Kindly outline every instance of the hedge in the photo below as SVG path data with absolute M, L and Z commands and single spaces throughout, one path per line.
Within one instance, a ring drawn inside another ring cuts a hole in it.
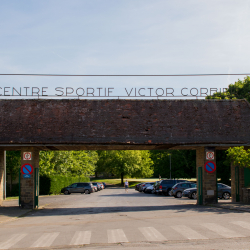
M 88 182 L 90 181 L 89 177 L 82 176 L 74 177 L 68 177 L 64 175 L 55 175 L 51 176 L 40 176 L 40 195 L 56 194 L 60 194 L 61 193 L 61 189 L 73 183 L 78 182 Z

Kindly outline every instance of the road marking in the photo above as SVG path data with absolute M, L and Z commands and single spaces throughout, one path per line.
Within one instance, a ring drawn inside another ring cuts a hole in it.
M 56 233 L 44 233 L 37 241 L 33 243 L 31 247 L 47 247 L 51 246 L 54 241 L 59 234 L 59 232 L 54 232 Z
M 139 229 L 144 236 L 148 241 L 167 241 L 167 239 L 158 231 L 154 228 L 152 227 L 141 227 L 143 228 L 139 228 Z
M 243 228 L 250 230 L 250 223 L 249 223 L 242 221 L 233 221 L 235 222 L 231 222 L 231 223 L 242 227 Z
M 128 240 L 123 230 L 121 229 L 115 229 L 113 230 L 109 230 L 107 231 L 108 237 L 108 243 L 115 243 L 124 242 L 128 242 Z
M 231 230 L 219 225 L 214 223 L 206 223 L 201 225 L 203 225 L 203 226 L 212 231 L 226 238 L 227 238 L 244 237 L 246 237 L 242 235 L 237 233 L 237 232 Z
M 0 249 L 8 249 L 24 238 L 27 234 L 14 234 L 10 239 L 0 244 Z
M 190 228 L 184 225 L 177 225 L 175 226 L 171 226 L 174 230 L 181 234 L 188 239 L 192 240 L 195 239 L 208 239 L 208 238 L 202 235 Z
M 70 245 L 77 245 L 90 244 L 91 236 L 91 231 L 77 231 L 74 235 L 71 241 Z

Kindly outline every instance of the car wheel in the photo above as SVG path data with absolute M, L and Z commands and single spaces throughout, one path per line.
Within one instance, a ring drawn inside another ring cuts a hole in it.
M 176 198 L 181 198 L 182 196 L 182 192 L 178 191 L 176 194 Z
M 90 194 L 90 191 L 89 190 L 85 190 L 85 194 Z
M 191 195 L 191 199 L 197 199 L 197 192 L 193 192 Z
M 222 196 L 225 200 L 230 199 L 230 193 L 228 192 L 225 192 L 225 194 L 224 192 Z
M 64 191 L 65 196 L 66 195 L 69 195 L 70 194 L 68 190 Z

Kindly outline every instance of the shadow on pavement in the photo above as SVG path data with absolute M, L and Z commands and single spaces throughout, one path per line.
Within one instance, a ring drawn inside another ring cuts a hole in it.
M 13 218 L 21 217 L 25 215 L 29 212 L 33 210 L 29 209 L 22 209 L 18 207 L 20 206 L 10 206 L 6 207 L 0 207 L 0 223 L 8 221 L 12 219 Z
M 172 205 L 162 206 L 164 205 L 158 206 L 160 205 L 152 206 L 131 206 L 103 207 L 97 207 L 69 208 L 46 208 L 42 210 L 39 211 L 39 213 L 36 213 L 36 216 L 52 216 L 73 215 L 96 214 L 115 213 L 130 212 L 161 211 L 166 211 L 173 210 L 177 213 L 185 212 L 187 211 L 191 211 L 199 213 L 210 213 L 208 212 L 221 214 L 236 213 L 244 213 L 240 211 L 239 211 L 223 209 L 219 209 L 214 207 L 205 206 L 189 205 L 191 204 L 187 205 Z

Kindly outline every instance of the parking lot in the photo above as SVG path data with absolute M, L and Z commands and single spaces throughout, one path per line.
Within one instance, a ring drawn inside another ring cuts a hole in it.
M 196 200 L 185 198 L 178 199 L 166 196 L 141 193 L 130 188 L 127 194 L 123 188 L 108 188 L 99 192 L 88 194 L 76 194 L 45 197 L 40 197 L 40 204 L 43 208 L 29 213 L 24 217 L 8 222 L 2 223 L 0 230 L 0 249 L 6 249 L 19 248 L 23 249 L 44 247 L 50 249 L 54 247 L 67 249 L 69 247 L 82 245 L 99 246 L 113 246 L 113 244 L 144 244 L 173 242 L 194 241 L 209 241 L 225 239 L 248 239 L 250 236 L 250 220 L 249 213 L 203 206 L 196 206 Z

